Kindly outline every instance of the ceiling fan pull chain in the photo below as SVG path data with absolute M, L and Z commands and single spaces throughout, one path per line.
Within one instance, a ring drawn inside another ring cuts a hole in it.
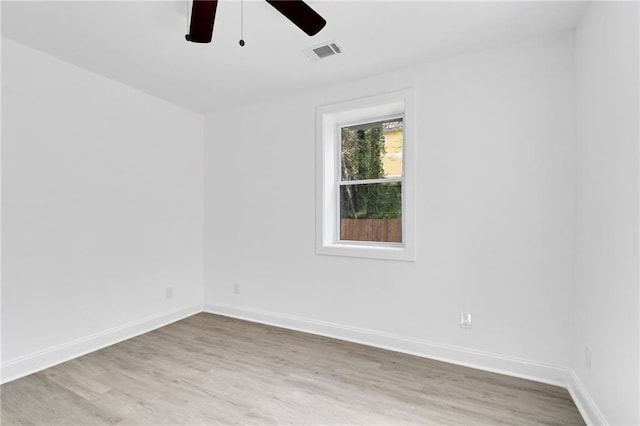
M 240 0 L 241 8 L 241 20 L 240 18 L 241 37 L 239 43 L 241 47 L 245 45 L 245 42 L 243 38 L 243 24 L 244 10 L 243 6 L 244 2 L 244 0 Z

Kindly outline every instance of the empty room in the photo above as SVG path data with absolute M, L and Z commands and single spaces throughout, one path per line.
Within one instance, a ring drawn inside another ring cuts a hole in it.
M 60 1 L 1 1 L 1 275 L 0 418 L 2 425 L 495 425 L 640 425 L 640 164 L 639 2 L 525 1 L 372 1 L 286 0 Z

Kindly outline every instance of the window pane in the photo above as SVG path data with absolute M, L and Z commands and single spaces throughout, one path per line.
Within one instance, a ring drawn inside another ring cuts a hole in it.
M 359 241 L 394 242 L 402 242 L 402 231 L 401 227 L 402 217 L 402 184 L 398 182 L 387 183 L 344 185 L 340 185 L 340 240 Z
M 402 118 L 392 120 L 363 124 L 341 128 L 341 177 L 343 181 L 355 180 L 376 179 L 388 177 L 402 177 L 403 133 L 403 122 Z

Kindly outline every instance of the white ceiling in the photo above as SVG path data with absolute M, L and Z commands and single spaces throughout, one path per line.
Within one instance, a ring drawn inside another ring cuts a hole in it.
M 327 20 L 327 26 L 316 36 L 310 38 L 262 0 L 245 0 L 244 47 L 238 45 L 240 34 L 240 4 L 238 0 L 220 0 L 212 44 L 189 44 L 183 39 L 189 24 L 190 0 L 176 1 L 52 1 L 36 2 L 30 1 L 2 2 L 2 35 L 87 69 L 114 79 L 191 110 L 202 112 L 372 75 L 424 62 L 434 58 L 495 46 L 576 27 L 585 7 L 584 2 L 525 2 L 335 1 L 307 0 L 309 4 Z M 313 63 L 302 53 L 304 49 L 337 39 L 345 49 L 344 54 Z

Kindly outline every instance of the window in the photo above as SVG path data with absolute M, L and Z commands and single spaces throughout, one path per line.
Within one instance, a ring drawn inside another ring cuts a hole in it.
M 402 172 L 403 116 L 397 116 L 380 121 L 340 126 L 340 140 L 339 159 L 340 177 L 338 182 L 340 230 L 339 241 L 361 241 L 396 243 L 402 243 Z M 388 154 L 384 141 L 385 135 L 392 127 L 397 138 L 394 151 Z M 394 153 L 399 158 L 393 158 Z
M 328 254 L 398 260 L 413 260 L 414 253 L 413 216 L 413 94 L 411 89 L 367 98 L 317 108 L 318 147 L 317 154 L 317 253 Z

